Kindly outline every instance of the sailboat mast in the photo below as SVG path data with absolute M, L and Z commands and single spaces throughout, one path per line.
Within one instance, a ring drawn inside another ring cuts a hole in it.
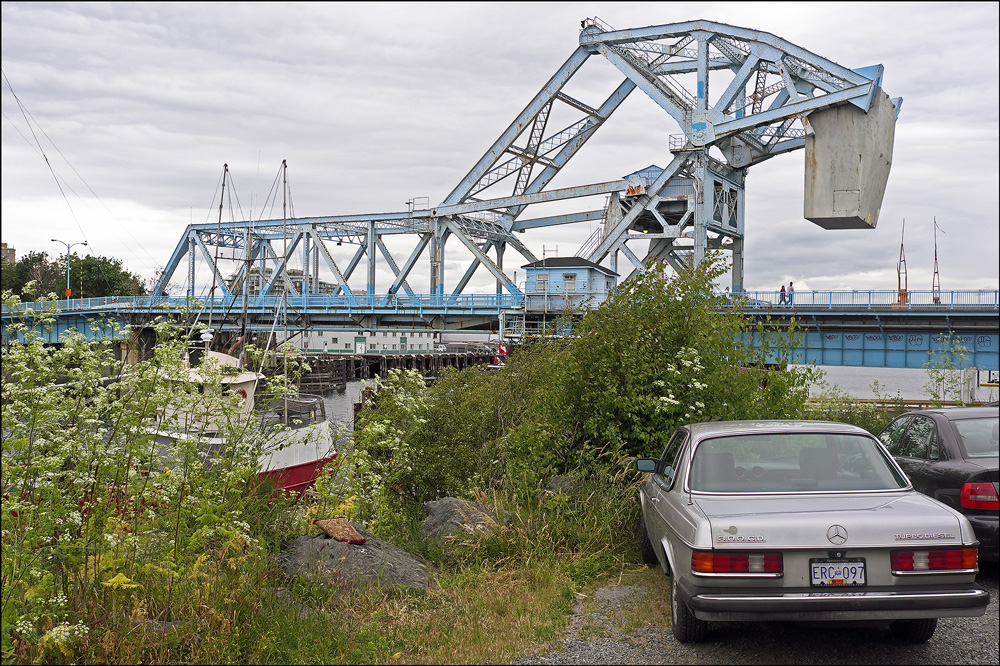
M 248 308 L 249 284 L 252 272 L 253 225 L 252 220 L 252 206 L 251 209 L 251 219 L 248 224 L 245 241 L 245 253 L 243 288 L 243 306 L 240 345 L 240 356 L 241 362 L 246 362 L 245 355 L 246 345 Z
M 287 235 L 287 160 L 282 160 L 282 167 L 283 211 L 283 253 L 285 274 L 287 275 L 288 260 Z M 287 343 L 288 339 L 287 318 L 287 300 L 288 284 L 283 279 L 282 300 L 283 334 L 283 341 Z M 283 368 L 285 376 L 287 377 L 287 353 L 283 355 Z
M 219 259 L 219 239 L 221 236 L 221 222 L 225 197 L 225 188 L 228 175 L 228 164 L 224 164 L 224 169 L 220 193 L 220 201 L 217 225 L 215 256 L 213 274 L 212 285 L 209 297 L 210 301 L 208 326 L 207 333 L 211 334 L 213 322 L 215 292 L 217 284 L 217 280 Z M 211 347 L 211 338 L 208 338 L 206 345 L 207 350 Z

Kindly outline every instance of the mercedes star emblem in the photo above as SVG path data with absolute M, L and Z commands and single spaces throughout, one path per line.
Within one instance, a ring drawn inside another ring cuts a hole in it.
M 830 542 L 836 545 L 842 545 L 847 541 L 848 535 L 847 529 L 840 525 L 835 524 L 828 529 L 826 535 Z

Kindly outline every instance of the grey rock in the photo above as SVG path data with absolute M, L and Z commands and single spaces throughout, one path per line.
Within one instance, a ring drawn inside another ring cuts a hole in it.
M 351 524 L 367 541 L 363 544 L 348 544 L 323 535 L 313 537 L 307 536 L 300 537 L 290 544 L 285 555 L 285 571 L 288 576 L 302 575 L 315 576 L 332 584 L 345 586 L 364 585 L 377 585 L 384 589 L 395 588 L 426 589 L 428 585 L 426 565 L 423 561 L 399 547 L 374 537 L 363 528 Z
M 147 619 L 141 624 L 147 631 L 155 633 L 167 633 L 174 629 L 180 629 L 182 625 L 181 621 L 166 621 L 154 619 Z
M 546 486 L 546 491 L 555 494 L 561 494 L 572 495 L 576 485 L 575 480 L 569 476 L 561 475 L 552 478 Z
M 448 537 L 488 531 L 495 527 L 496 521 L 494 514 L 484 505 L 451 497 L 427 502 L 423 505 L 427 515 L 421 526 L 421 534 L 424 539 L 443 541 Z

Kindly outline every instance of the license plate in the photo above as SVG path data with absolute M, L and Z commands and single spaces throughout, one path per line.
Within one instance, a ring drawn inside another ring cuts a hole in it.
M 843 558 L 841 559 L 810 559 L 811 575 L 811 585 L 815 587 L 857 587 L 866 585 L 865 559 L 861 558 Z

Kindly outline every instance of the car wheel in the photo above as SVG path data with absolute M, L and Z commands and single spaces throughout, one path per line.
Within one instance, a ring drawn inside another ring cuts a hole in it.
M 645 564 L 651 566 L 657 564 L 657 558 L 646 527 L 644 517 L 640 514 L 639 541 L 639 547 L 642 560 Z
M 890 626 L 892 633 L 898 638 L 906 642 L 913 643 L 921 643 L 925 642 L 931 638 L 935 632 L 937 624 L 937 618 L 932 618 L 928 619 L 904 620 L 893 622 Z
M 670 594 L 673 636 L 681 643 L 694 643 L 704 641 L 708 633 L 708 622 L 696 618 L 687 606 L 680 598 L 676 577 L 671 577 Z

